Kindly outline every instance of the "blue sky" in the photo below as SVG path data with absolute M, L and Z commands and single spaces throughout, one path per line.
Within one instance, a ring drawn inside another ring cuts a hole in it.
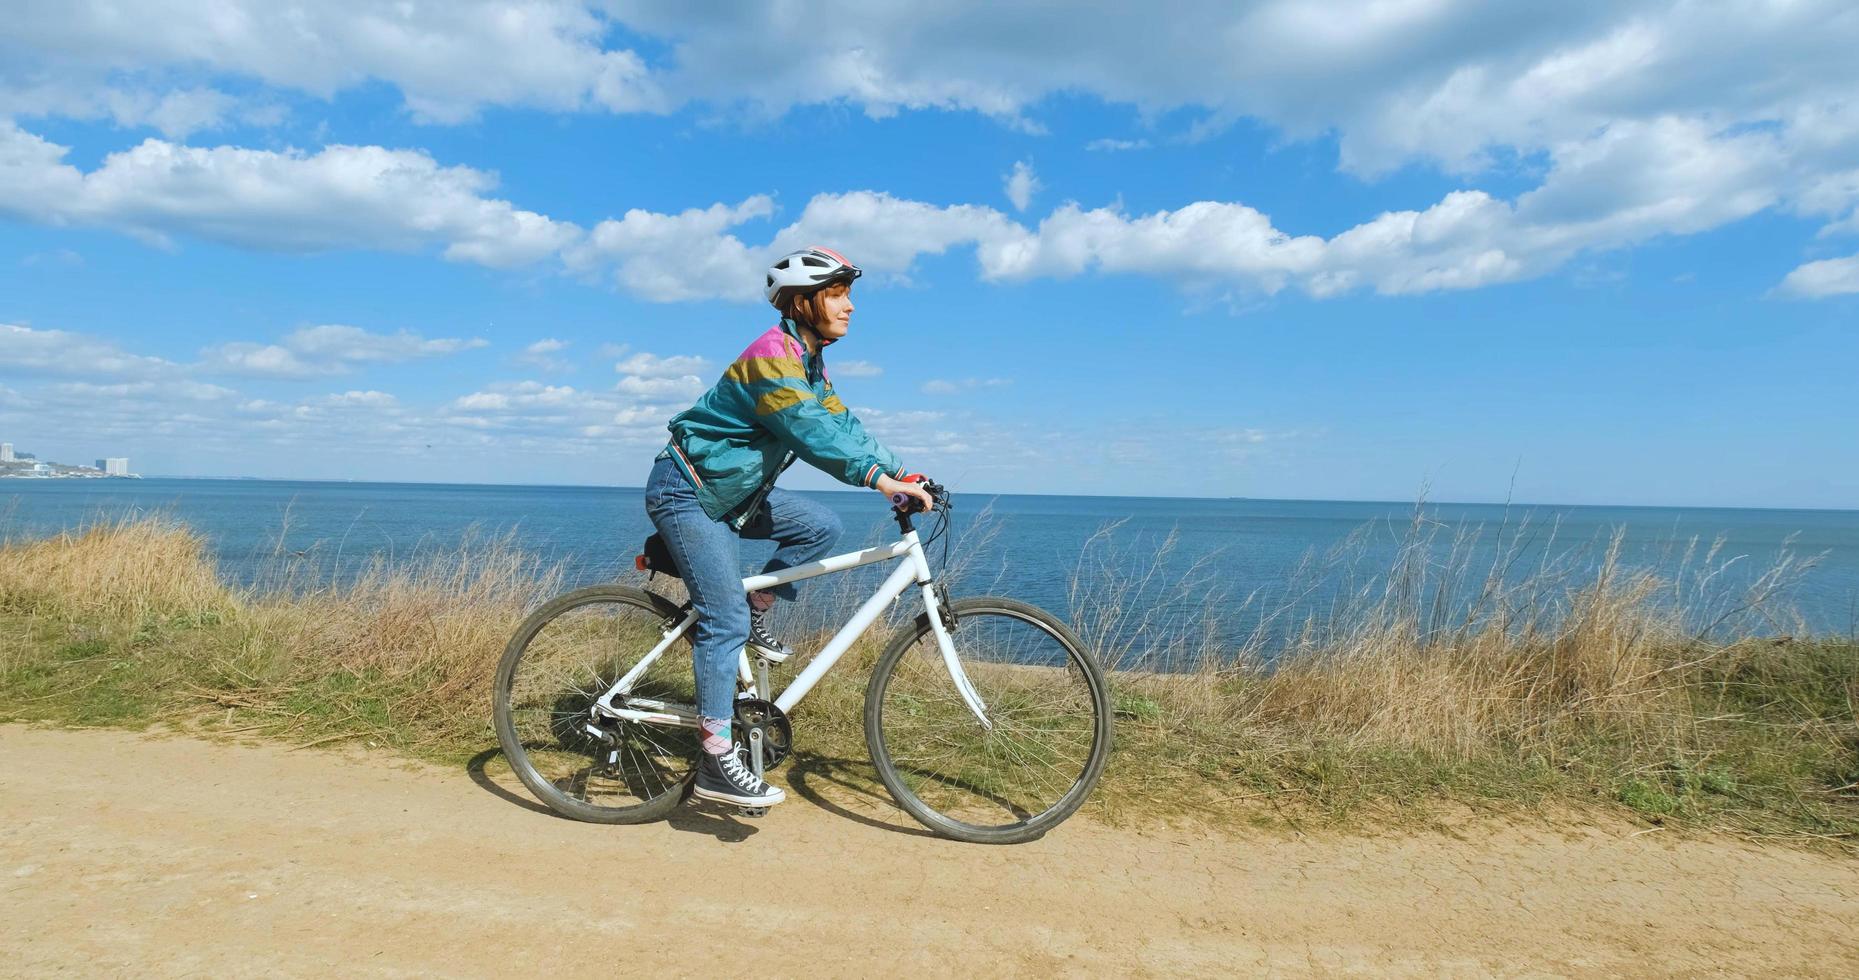
M 864 267 L 851 336 L 828 356 L 843 397 L 910 464 L 970 492 L 1435 499 L 1759 506 L 1859 507 L 1859 64 L 1859 12 L 1846 3 L 1573 3 L 1533 12 L 1452 0 L 1174 5 L 1168 18 L 1111 4 L 1088 16 L 1079 5 L 712 4 L 700 18 L 629 3 L 96 3 L 28 1 L 0 30 L 0 439 L 63 462 L 126 454 L 140 473 L 637 485 L 677 413 L 772 319 L 757 286 L 771 256 L 811 242 L 839 247 Z M 825 476 L 795 471 L 794 485 L 827 487 Z

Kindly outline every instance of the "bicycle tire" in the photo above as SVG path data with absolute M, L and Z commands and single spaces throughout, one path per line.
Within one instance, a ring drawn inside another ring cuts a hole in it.
M 894 639 L 872 670 L 864 707 L 865 740 L 880 778 L 897 803 L 916 820 L 939 835 L 970 843 L 1013 844 L 1041 837 L 1073 814 L 1096 786 L 1112 747 L 1112 714 L 1107 682 L 1098 660 L 1058 618 L 1030 604 L 1001 597 L 969 597 L 951 603 L 957 656 L 985 704 L 994 727 L 984 732 L 947 674 L 926 613 Z M 1012 641 L 995 641 L 997 627 L 1013 624 Z M 981 819 L 997 809 L 1014 818 L 998 824 Z M 955 734 L 974 739 L 974 747 L 952 747 Z M 937 743 L 934 750 L 923 750 L 908 741 Z M 1063 719 L 1089 711 L 1089 719 Z M 1088 749 L 1074 752 L 1088 736 Z M 1028 628 L 1023 642 L 1017 627 Z
M 547 750 L 552 772 L 557 755 L 573 757 L 571 737 L 584 739 L 590 758 L 598 761 L 599 743 L 576 727 L 593 703 L 587 692 L 603 690 L 656 644 L 664 623 L 678 620 L 684 612 L 667 599 L 641 588 L 603 584 L 566 593 L 541 606 L 523 621 L 507 645 L 496 675 L 492 697 L 493 721 L 504 757 L 524 785 L 551 810 L 575 820 L 622 825 L 664 818 L 687 795 L 699 748 L 695 730 L 627 722 L 613 723 L 615 742 L 623 761 L 602 773 L 595 764 L 580 778 L 581 797 L 575 796 L 576 778 L 539 770 L 533 750 Z M 574 687 L 575 675 L 563 672 L 567 685 L 517 683 L 526 656 L 534 660 L 551 652 L 561 652 L 566 660 L 596 658 L 595 678 L 583 688 Z M 624 789 L 634 802 L 610 806 L 595 802 L 586 788 L 596 774 Z M 688 656 L 674 657 L 675 648 L 662 658 L 664 683 L 687 683 L 691 670 Z M 552 626 L 562 626 L 578 614 L 593 623 L 579 627 L 583 637 L 547 643 L 542 637 L 569 636 L 565 631 L 548 632 Z M 612 628 L 624 614 L 631 643 L 618 638 L 622 630 Z M 596 619 L 603 614 L 613 617 L 611 623 Z

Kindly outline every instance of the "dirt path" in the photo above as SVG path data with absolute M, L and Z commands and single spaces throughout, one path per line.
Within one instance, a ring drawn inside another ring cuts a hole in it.
M 794 799 L 757 822 L 688 809 L 671 823 L 616 829 L 555 820 L 460 772 L 264 747 L 0 725 L 0 974 L 535 975 L 559 970 L 709 975 L 1238 974 L 1859 974 L 1859 860 L 1658 834 L 1480 831 L 1470 838 L 1217 837 L 1110 829 L 1076 819 L 1043 841 L 1012 848 L 978 848 L 921 836 L 902 814 L 880 803 Z

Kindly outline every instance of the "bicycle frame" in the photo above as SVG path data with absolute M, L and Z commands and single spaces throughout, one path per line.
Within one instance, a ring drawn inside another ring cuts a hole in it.
M 914 528 L 893 544 L 838 555 L 741 580 L 745 593 L 897 559 L 906 559 L 857 610 L 851 618 L 773 702 L 784 713 L 790 712 L 881 615 L 885 607 L 904 594 L 914 582 L 920 589 L 927 616 L 951 680 L 984 729 L 992 730 L 986 707 L 959 663 L 951 637 L 945 625 L 930 566 Z M 622 720 L 698 728 L 699 717 L 681 706 L 637 698 L 624 708 L 614 706 L 614 697 L 627 695 L 640 677 L 695 624 L 697 616 L 693 609 L 664 631 L 661 639 L 646 656 L 594 702 L 596 711 Z M 770 694 L 765 683 L 757 686 L 746 649 L 740 654 L 739 677 L 765 698 Z

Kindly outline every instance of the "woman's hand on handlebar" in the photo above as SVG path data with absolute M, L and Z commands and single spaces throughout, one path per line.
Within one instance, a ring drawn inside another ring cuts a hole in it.
M 889 499 L 895 494 L 903 494 L 915 499 L 916 509 L 926 513 L 934 510 L 935 502 L 933 497 L 922 483 L 901 481 L 884 475 L 880 475 L 875 488 Z

